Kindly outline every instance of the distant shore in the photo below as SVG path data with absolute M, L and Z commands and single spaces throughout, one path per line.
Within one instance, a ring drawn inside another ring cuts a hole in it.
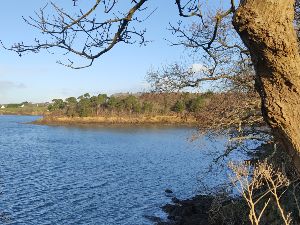
M 0 115 L 17 115 L 34 116 L 42 116 L 46 114 L 47 112 L 45 107 L 26 107 L 22 108 L 8 108 L 0 109 Z
M 10 116 L 8 115 L 14 116 L 12 115 L 19 116 L 43 116 L 43 112 L 6 112 L 0 111 L 0 116 L 6 116 L 4 115 Z
M 46 125 L 166 125 L 189 126 L 196 126 L 197 122 L 195 118 L 191 117 L 185 118 L 178 116 L 135 116 L 129 115 L 131 116 L 106 116 L 84 117 L 77 117 L 55 116 L 46 116 L 33 122 L 33 124 Z

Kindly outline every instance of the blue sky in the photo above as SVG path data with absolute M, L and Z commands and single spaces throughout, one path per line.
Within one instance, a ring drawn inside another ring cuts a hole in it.
M 78 96 L 84 93 L 88 92 L 92 94 L 105 93 L 111 94 L 118 92 L 134 92 L 141 91 L 147 87 L 145 80 L 146 73 L 151 66 L 156 67 L 176 61 L 180 61 L 186 54 L 182 47 L 171 47 L 164 38 L 172 39 L 171 33 L 167 30 L 169 22 L 175 23 L 179 19 L 177 10 L 173 0 L 153 0 L 148 2 L 152 9 L 159 6 L 154 15 L 142 25 L 147 28 L 146 39 L 153 41 L 145 47 L 141 47 L 133 45 L 119 45 L 96 61 L 92 67 L 80 70 L 74 70 L 57 64 L 55 60 L 60 59 L 60 55 L 52 55 L 44 52 L 37 54 L 30 54 L 20 57 L 15 53 L 0 49 L 0 104 L 11 103 L 16 103 L 24 101 L 41 102 L 50 101 L 54 98 L 65 98 L 71 96 Z M 44 5 L 46 1 L 27 0 L 25 1 L 5 1 L 1 4 L 0 21 L 1 32 L 0 38 L 6 46 L 21 41 L 29 44 L 34 38 L 40 36 L 34 29 L 27 25 L 22 20 L 22 16 L 27 17 L 33 15 L 33 11 L 38 9 Z M 72 6 L 72 0 L 64 0 L 65 7 Z

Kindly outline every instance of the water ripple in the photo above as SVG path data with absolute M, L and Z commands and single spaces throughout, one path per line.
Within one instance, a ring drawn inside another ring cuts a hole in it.
M 187 140 L 193 130 L 182 128 L 156 129 L 129 128 L 119 129 L 115 128 L 87 129 L 30 125 L 22 123 L 36 119 L 36 117 L 8 116 L 0 116 L 1 127 L 0 138 L 0 189 L 3 193 L 0 197 L 0 212 L 6 212 L 10 218 L 9 224 L 16 225 L 36 225 L 75 224 L 130 225 L 153 224 L 147 218 L 163 214 L 159 207 L 169 202 L 169 198 L 165 196 L 164 190 L 169 187 L 180 197 L 188 197 L 195 193 L 198 187 L 196 177 L 210 161 L 211 155 L 199 150 L 199 144 L 190 144 Z M 221 140 L 217 145 L 221 146 L 223 144 Z

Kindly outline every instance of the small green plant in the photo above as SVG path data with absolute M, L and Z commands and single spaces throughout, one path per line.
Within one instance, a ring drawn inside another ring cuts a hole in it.
M 179 101 L 176 102 L 173 108 L 173 111 L 178 113 L 182 113 L 185 109 L 185 105 L 184 102 L 179 100 Z

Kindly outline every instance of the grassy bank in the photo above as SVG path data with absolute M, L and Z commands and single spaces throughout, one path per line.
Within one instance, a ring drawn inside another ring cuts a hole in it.
M 10 108 L 0 109 L 0 115 L 44 115 L 46 113 L 47 109 L 47 107 L 26 107 L 22 108 Z
M 145 124 L 162 125 L 179 125 L 196 126 L 196 121 L 193 117 L 183 118 L 185 117 L 175 116 L 144 116 L 140 115 L 134 116 L 130 115 L 128 116 L 120 116 L 110 115 L 112 116 L 78 117 L 56 116 L 47 116 L 34 122 L 35 124 L 48 125 L 106 125 L 112 124 L 119 125 L 117 124 L 123 125 L 141 125 Z

